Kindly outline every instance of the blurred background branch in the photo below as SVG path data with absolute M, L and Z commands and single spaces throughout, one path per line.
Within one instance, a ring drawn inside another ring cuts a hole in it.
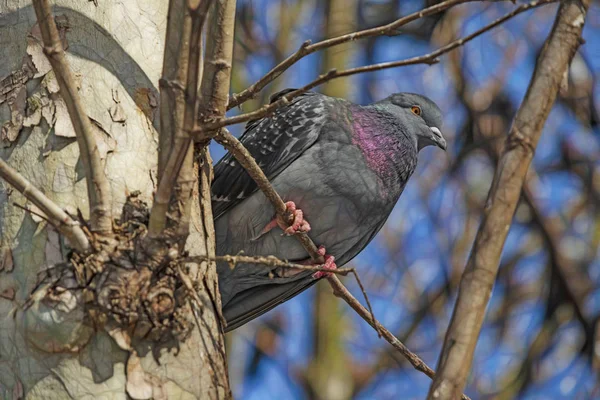
M 597 324 L 600 307 L 600 179 L 599 82 L 600 61 L 594 48 L 600 33 L 600 3 L 593 0 L 582 37 L 588 41 L 575 56 L 542 135 L 503 252 L 496 281 L 465 390 L 473 398 L 594 398 L 600 395 L 598 380 Z M 385 227 L 371 245 L 351 263 L 361 274 L 378 319 L 430 366 L 437 362 L 459 283 L 482 214 L 499 153 L 518 106 L 522 101 L 544 40 L 551 29 L 558 5 L 547 5 L 518 16 L 444 56 L 434 65 L 416 65 L 340 78 L 346 98 L 363 104 L 381 98 L 397 90 L 425 93 L 441 105 L 445 117 L 444 134 L 449 140 L 448 156 L 422 151 L 417 172 Z M 321 284 L 229 335 L 230 376 L 236 398 L 317 398 L 332 390 L 340 398 L 425 398 L 430 382 L 390 348 L 364 322 L 343 304 L 329 320 L 315 314 L 314 297 Z M 424 55 L 479 29 L 516 8 L 509 2 L 477 2 L 455 7 L 405 25 L 393 36 L 372 37 L 351 43 L 349 48 L 333 47 L 331 53 L 341 57 L 325 68 L 330 52 L 318 52 L 305 57 L 246 104 L 243 110 L 253 110 L 268 102 L 270 94 L 286 87 L 301 87 L 332 67 L 343 69 Z M 328 30 L 328 10 L 324 3 L 308 0 L 239 0 L 231 93 L 238 93 L 257 81 L 307 40 L 318 41 L 350 32 Z M 385 25 L 439 1 L 358 0 L 344 9 L 357 31 Z M 315 337 L 322 328 L 340 331 L 337 344 L 323 352 L 335 351 L 329 359 L 314 360 L 316 342 L 328 343 L 326 337 Z M 308 370 L 324 371 L 320 380 L 347 384 L 315 393 L 316 382 L 307 382 Z M 344 377 L 329 367 L 343 359 Z M 348 278 L 344 282 L 358 298 L 359 288 Z M 218 145 L 210 145 L 216 160 L 224 153 Z M 326 308 L 341 303 L 328 294 Z M 227 116 L 239 115 L 242 111 L 233 107 Z M 231 132 L 238 136 L 241 126 L 231 126 Z

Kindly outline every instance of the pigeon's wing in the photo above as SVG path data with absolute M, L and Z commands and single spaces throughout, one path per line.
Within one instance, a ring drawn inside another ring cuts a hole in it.
M 288 166 L 316 141 L 325 122 L 325 104 L 327 97 L 314 93 L 309 92 L 295 98 L 288 104 L 276 110 L 272 116 L 249 122 L 240 140 L 255 159 L 269 180 L 273 179 L 284 169 Z M 227 153 L 216 165 L 214 169 L 214 180 L 212 184 L 212 206 L 215 219 L 248 197 L 257 190 L 257 186 L 244 169 L 235 159 L 231 153 Z M 272 103 L 293 88 L 278 93 L 271 98 Z
M 227 322 L 226 333 L 254 319 L 297 295 L 310 287 L 320 279 L 313 278 L 313 272 L 305 271 L 287 279 L 278 279 L 270 278 L 267 274 L 241 277 L 229 275 L 225 275 L 219 282 L 221 288 L 228 285 L 227 279 L 246 280 L 243 284 L 247 288 L 235 294 L 223 307 L 223 313 Z M 350 261 L 368 245 L 384 224 L 387 216 L 378 220 L 375 225 L 366 230 L 358 242 L 336 260 L 340 267 Z M 229 268 L 227 265 L 220 268 Z
M 227 322 L 225 332 L 231 331 L 269 311 L 278 305 L 283 303 L 309 288 L 319 280 L 312 278 L 312 272 L 308 271 L 286 282 L 281 282 L 266 284 L 263 282 L 256 286 L 251 287 L 237 294 L 227 305 L 223 307 L 223 315 Z

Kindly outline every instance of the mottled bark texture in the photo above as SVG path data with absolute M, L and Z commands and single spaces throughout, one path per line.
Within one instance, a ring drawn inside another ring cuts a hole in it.
M 0 398 L 29 399 L 107 398 L 116 399 L 137 398 L 218 399 L 231 397 L 227 379 L 223 340 L 218 319 L 218 295 L 215 270 L 205 263 L 186 265 L 185 274 L 196 295 L 187 297 L 189 305 L 184 304 L 191 330 L 182 341 L 172 340 L 159 345 L 147 340 L 143 346 L 129 343 L 133 333 L 89 323 L 89 309 L 82 306 L 88 299 L 78 290 L 48 291 L 46 286 L 36 288 L 37 283 L 69 259 L 69 250 L 64 238 L 44 218 L 41 210 L 0 179 Z M 179 129 L 182 111 L 177 108 L 178 83 L 186 81 L 178 67 L 188 62 L 180 53 L 190 43 L 177 43 L 173 37 L 186 28 L 183 14 L 175 15 L 166 35 L 167 15 L 176 8 L 187 10 L 187 1 L 113 2 L 87 2 L 63 0 L 54 2 L 52 11 L 75 83 L 74 89 L 81 98 L 84 121 L 90 121 L 102 172 L 106 175 L 112 196 L 107 215 L 131 217 L 145 208 L 123 207 L 129 194 L 139 192 L 136 205 L 151 204 L 158 180 L 157 173 L 159 116 L 171 115 L 160 120 L 161 128 L 172 133 Z M 80 154 L 70 114 L 42 45 L 40 31 L 30 0 L 0 3 L 0 46 L 3 56 L 0 66 L 0 157 L 46 196 L 77 220 L 79 210 L 85 221 L 91 217 L 86 182 L 86 162 Z M 204 255 L 211 254 L 208 248 L 214 242 L 210 212 L 193 220 L 187 245 Z M 166 108 L 159 111 L 159 87 L 165 42 L 169 42 L 168 57 L 175 65 L 165 80 L 176 93 Z M 210 159 L 207 153 L 200 175 L 199 197 L 202 204 L 209 204 Z M 184 178 L 190 198 L 196 178 L 192 168 Z M 143 268 L 126 276 L 140 279 L 145 273 Z M 14 203 L 30 208 L 31 212 L 15 207 Z M 134 280 L 115 283 L 134 285 Z
M 429 392 L 428 399 L 457 399 L 463 391 L 470 370 L 477 341 L 500 262 L 500 257 L 521 192 L 527 171 L 544 126 L 569 65 L 581 41 L 581 36 L 589 1 L 562 1 L 559 8 L 554 26 L 540 54 L 526 95 L 515 117 L 499 161 L 486 204 L 482 221 L 459 287 L 459 293 L 440 357 L 436 375 Z

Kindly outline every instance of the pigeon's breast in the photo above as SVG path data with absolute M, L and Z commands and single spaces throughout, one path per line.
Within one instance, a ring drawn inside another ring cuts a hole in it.
M 379 114 L 363 112 L 365 113 L 355 113 L 352 124 L 352 142 L 360 151 L 362 160 L 368 169 L 372 171 L 379 185 L 379 194 L 384 198 L 395 201 L 400 195 L 406 183 L 416 168 L 417 160 L 417 151 L 414 145 L 402 131 L 402 127 L 393 120 Z

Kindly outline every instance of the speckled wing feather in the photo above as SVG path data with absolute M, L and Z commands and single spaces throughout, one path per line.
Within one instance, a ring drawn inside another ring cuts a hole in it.
M 325 107 L 326 97 L 316 93 L 308 92 L 294 99 L 287 105 L 276 110 L 272 116 L 249 122 L 240 140 L 255 159 L 266 175 L 269 180 L 273 179 L 307 149 L 315 143 L 325 122 Z M 212 185 L 212 204 L 214 216 L 216 220 L 227 211 L 248 197 L 257 190 L 257 186 L 248 174 L 229 152 L 225 157 L 218 162 L 214 169 L 215 178 Z M 271 99 L 272 103 L 291 89 L 275 94 Z

